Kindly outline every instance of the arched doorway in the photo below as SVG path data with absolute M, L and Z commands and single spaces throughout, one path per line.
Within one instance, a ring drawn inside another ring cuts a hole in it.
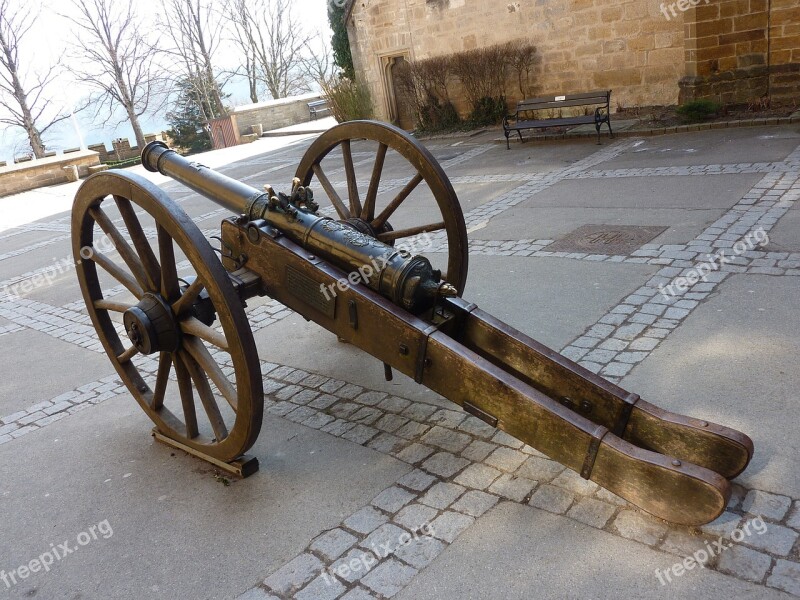
M 384 74 L 387 96 L 388 113 L 391 122 L 406 130 L 412 130 L 416 127 L 413 109 L 402 84 L 403 77 L 408 73 L 410 66 L 404 55 L 384 56 Z

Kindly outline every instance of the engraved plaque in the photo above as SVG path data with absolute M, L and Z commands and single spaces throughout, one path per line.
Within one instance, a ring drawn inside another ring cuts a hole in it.
M 327 290 L 327 295 L 323 290 L 322 283 L 287 265 L 286 270 L 286 283 L 287 289 L 292 295 L 318 311 L 332 319 L 335 318 L 336 298 L 336 291 Z

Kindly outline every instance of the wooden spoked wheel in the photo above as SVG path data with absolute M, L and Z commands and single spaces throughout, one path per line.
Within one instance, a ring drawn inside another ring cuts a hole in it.
M 418 240 L 422 235 L 443 232 L 447 246 L 446 265 L 433 264 L 443 271 L 443 279 L 457 288 L 459 294 L 463 293 L 468 271 L 468 239 L 463 213 L 452 185 L 439 164 L 428 150 L 402 130 L 389 124 L 370 121 L 353 121 L 338 125 L 317 138 L 305 154 L 295 174 L 304 186 L 312 185 L 314 178 L 320 184 L 341 221 L 349 223 L 362 232 L 389 244 Z M 340 186 L 331 181 L 334 172 L 342 168 L 345 181 Z M 409 248 L 414 254 L 426 252 L 425 245 L 411 243 Z M 387 181 L 383 174 L 384 167 L 391 167 L 395 179 Z M 365 164 L 361 189 L 357 167 Z M 366 157 L 356 162 L 353 157 L 357 154 Z M 435 203 L 433 210 L 429 199 L 431 195 Z
M 93 175 L 81 187 L 74 202 L 72 215 L 73 249 L 79 281 L 89 314 L 107 354 L 124 383 L 161 434 L 225 463 L 238 458 L 254 444 L 260 430 L 263 412 L 263 390 L 256 347 L 243 307 L 225 269 L 206 238 L 182 209 L 154 184 L 132 174 L 106 172 Z

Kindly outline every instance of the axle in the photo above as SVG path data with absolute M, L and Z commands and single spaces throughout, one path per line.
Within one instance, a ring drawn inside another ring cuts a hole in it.
M 450 284 L 441 280 L 441 272 L 433 269 L 430 261 L 384 243 L 359 231 L 349 223 L 337 221 L 317 214 L 312 190 L 300 187 L 296 180 L 290 196 L 275 193 L 268 185 L 264 192 L 216 172 L 209 168 L 189 161 L 158 140 L 147 145 L 142 153 L 142 162 L 147 170 L 169 176 L 218 204 L 244 217 L 243 222 L 249 223 L 248 236 L 254 239 L 273 230 L 303 247 L 311 257 L 319 256 L 347 272 L 358 274 L 358 280 L 398 305 L 415 314 L 429 310 L 436 304 L 437 298 L 456 296 L 458 291 Z M 324 288 L 320 293 L 326 295 Z

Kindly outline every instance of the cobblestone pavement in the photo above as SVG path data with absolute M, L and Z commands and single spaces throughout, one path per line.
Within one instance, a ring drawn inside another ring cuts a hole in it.
M 394 458 L 411 469 L 356 511 L 325 529 L 276 568 L 242 583 L 242 600 L 403 597 L 403 590 L 474 523 L 501 502 L 531 506 L 662 553 L 664 569 L 687 556 L 720 545 L 705 567 L 746 583 L 800 597 L 800 496 L 782 493 L 781 482 L 762 490 L 738 482 L 726 513 L 714 523 L 695 530 L 671 525 L 649 516 L 513 438 L 433 396 L 417 397 L 357 383 L 347 372 L 261 361 L 268 414 Z M 800 189 L 800 129 L 794 128 L 782 160 L 683 165 L 648 166 L 643 140 L 627 139 L 598 149 L 577 143 L 576 157 L 561 165 L 544 162 L 535 173 L 516 168 L 523 148 L 510 151 L 476 140 L 454 146 L 438 141 L 431 145 L 459 192 L 470 198 L 464 212 L 470 232 L 480 231 L 502 214 L 553 192 L 566 181 L 589 182 L 601 194 L 606 179 L 752 177 L 748 191 L 729 200 L 715 219 L 702 223 L 694 236 L 672 244 L 657 238 L 627 255 L 547 251 L 554 239 L 470 239 L 470 253 L 475 260 L 555 261 L 648 266 L 650 275 L 632 284 L 600 318 L 587 321 L 558 350 L 565 356 L 620 385 L 708 301 L 725 293 L 724 283 L 731 277 L 769 276 L 797 284 L 800 273 L 800 242 L 795 229 L 780 227 L 796 215 Z M 61 257 L 69 257 L 69 214 L 0 232 L 0 337 L 4 361 L 34 340 L 50 338 L 98 356 L 98 365 L 105 357 L 68 268 L 47 284 Z M 17 444 L 36 445 L 31 434 L 45 428 L 56 431 L 72 415 L 110 401 L 131 402 L 130 396 L 115 373 L 85 383 L 76 368 L 73 387 L 48 393 L 46 383 L 29 387 L 29 397 L 4 399 L 7 414 L 0 415 L 0 452 Z M 234 176 L 253 181 L 293 172 L 305 143 L 278 154 L 252 158 L 222 169 Z M 294 314 L 270 299 L 253 302 L 247 313 L 260 346 Z M 170 183 L 164 187 L 183 205 L 207 236 L 214 235 L 225 213 Z M 642 156 L 642 168 L 603 168 L 617 158 Z M 760 229 L 773 240 L 763 247 L 743 247 L 743 241 Z M 739 535 L 758 516 L 767 524 L 764 535 Z M 353 152 L 355 163 L 371 169 L 372 153 Z M 399 177 L 385 181 L 383 191 L 402 186 L 408 181 Z M 434 237 L 432 255 L 446 250 L 446 240 Z M 786 399 L 788 419 L 797 420 L 792 399 Z M 231 591 L 215 590 L 208 597 L 232 597 Z M 761 357 L 752 355 L 752 369 L 759 370 Z M 156 372 L 156 361 L 144 361 L 144 368 Z M 797 338 L 797 321 L 785 324 Z M 58 356 L 41 356 L 38 360 L 64 361 Z M 484 293 L 491 296 L 492 284 L 487 281 Z M 656 208 L 643 197 L 642 208 Z M 32 292 L 18 294 L 27 282 Z M 774 131 L 757 129 L 742 136 Z M 123 290 L 110 288 L 107 297 Z M 607 589 L 600 597 L 615 597 Z

